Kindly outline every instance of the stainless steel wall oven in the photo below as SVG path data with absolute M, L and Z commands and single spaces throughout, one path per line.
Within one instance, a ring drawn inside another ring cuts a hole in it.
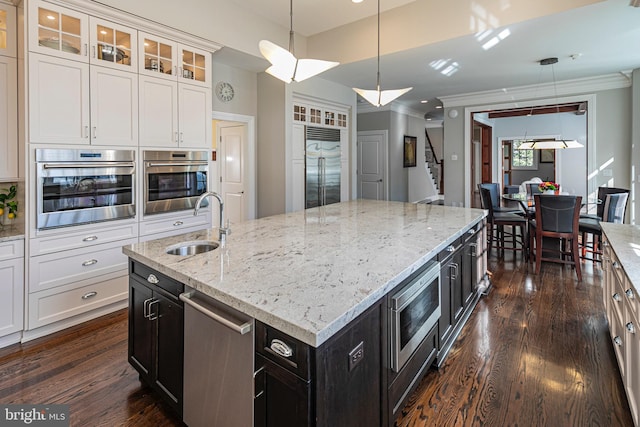
M 131 150 L 57 149 L 36 149 L 36 206 L 37 210 L 36 226 L 38 230 L 135 217 L 135 152 Z
M 144 165 L 144 215 L 193 209 L 199 196 L 207 190 L 208 160 L 208 151 L 144 151 L 143 155 Z M 207 206 L 208 202 L 205 198 L 201 206 Z
M 395 372 L 400 371 L 408 359 L 418 347 L 430 331 L 437 323 L 441 314 L 440 279 L 440 264 L 436 261 L 430 261 L 423 269 L 396 292 L 390 295 L 388 302 L 390 328 L 389 332 L 390 340 L 390 359 L 391 369 Z

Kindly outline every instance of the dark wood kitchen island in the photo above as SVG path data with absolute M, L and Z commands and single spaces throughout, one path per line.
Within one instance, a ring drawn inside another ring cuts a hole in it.
M 421 204 L 357 200 L 234 224 L 225 244 L 209 252 L 186 256 L 168 255 L 166 250 L 187 243 L 218 241 L 216 229 L 124 246 L 124 253 L 130 257 L 130 282 L 138 288 L 142 285 L 159 294 L 167 294 L 166 289 L 155 289 L 170 281 L 175 295 L 161 295 L 176 307 L 178 293 L 188 291 L 200 293 L 251 318 L 255 351 L 253 369 L 244 373 L 254 379 L 252 396 L 255 425 L 305 425 L 322 426 L 353 425 L 392 425 L 394 416 L 424 373 L 436 359 L 440 363 L 475 305 L 486 274 L 485 233 L 485 212 L 481 210 Z M 151 309 L 148 298 L 139 304 L 139 324 L 163 318 L 162 303 Z M 425 284 L 435 279 L 438 286 L 403 304 L 404 298 L 414 293 L 414 284 Z M 182 414 L 182 384 L 171 395 L 176 410 Z M 145 348 L 135 339 L 139 335 L 130 329 L 130 362 L 133 348 Z M 130 298 L 131 316 L 135 324 L 135 292 L 132 287 Z M 173 371 L 180 373 L 182 360 L 178 356 Z M 398 323 L 406 329 L 402 334 L 393 333 Z M 420 323 L 436 313 L 435 323 Z M 411 336 L 419 334 L 419 342 L 409 343 Z

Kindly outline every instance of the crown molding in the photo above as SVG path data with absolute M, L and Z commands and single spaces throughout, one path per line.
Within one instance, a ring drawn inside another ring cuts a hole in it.
M 623 88 L 631 86 L 631 71 L 625 71 L 618 73 L 556 82 L 555 87 L 553 83 L 548 83 L 537 85 L 522 86 L 509 89 L 503 89 L 471 93 L 440 97 L 444 107 L 457 107 L 481 104 L 506 103 L 512 103 L 514 108 L 523 106 L 517 102 L 540 98 L 547 98 L 606 90 Z
M 149 20 L 109 6 L 105 5 L 93 0 L 89 1 L 85 0 L 48 0 L 48 2 L 64 7 L 71 8 L 77 11 L 107 19 L 120 24 L 132 27 L 138 30 L 165 37 L 179 43 L 184 43 L 190 46 L 208 51 L 212 53 L 222 48 L 222 45 L 207 39 L 187 33 L 183 31 L 164 24 Z

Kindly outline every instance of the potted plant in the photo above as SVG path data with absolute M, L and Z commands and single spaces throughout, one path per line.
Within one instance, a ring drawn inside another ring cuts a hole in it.
M 556 194 L 559 190 L 559 184 L 550 181 L 546 181 L 541 183 L 540 183 L 538 187 L 541 192 L 547 194 Z
M 2 189 L 0 193 L 0 226 L 6 225 L 11 222 L 16 218 L 18 209 L 18 205 L 16 200 L 14 200 L 17 194 L 17 190 L 16 185 L 12 185 L 9 189 Z

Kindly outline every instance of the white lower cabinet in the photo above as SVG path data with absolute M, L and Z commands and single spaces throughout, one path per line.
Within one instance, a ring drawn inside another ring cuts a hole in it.
M 24 241 L 22 239 L 0 243 L 0 347 L 20 341 L 20 333 L 23 328 L 23 306 L 24 284 Z
M 74 231 L 62 229 L 31 239 L 30 246 L 27 310 L 27 338 L 39 336 L 86 320 L 109 311 L 109 306 L 116 303 L 126 304 L 128 296 L 128 260 L 122 251 L 122 246 L 138 242 L 138 224 L 128 221 L 116 224 L 99 224 L 83 227 L 81 231 Z M 37 329 L 47 326 L 46 332 L 40 333 Z
M 635 425 L 639 426 L 640 392 L 640 333 L 637 313 L 639 309 L 639 296 L 620 263 L 613 249 L 608 243 L 605 236 L 604 243 L 604 272 L 605 282 L 603 287 L 605 299 L 604 303 L 612 341 L 632 416 Z
M 211 213 L 210 209 L 202 209 L 196 217 L 189 210 L 186 214 L 167 216 L 161 215 L 161 218 L 153 219 L 146 219 L 140 222 L 140 242 L 149 240 L 162 238 L 204 229 L 211 227 Z

